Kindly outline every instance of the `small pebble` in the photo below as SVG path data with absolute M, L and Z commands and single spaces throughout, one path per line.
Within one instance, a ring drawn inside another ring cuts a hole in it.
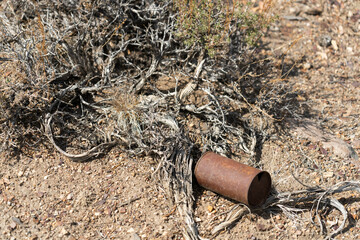
M 64 228 L 63 227 L 58 236 L 61 237 L 59 238 L 66 236 L 64 235 L 69 235 L 69 232 Z
M 212 212 L 214 209 L 214 207 L 210 205 L 209 204 L 207 208 L 209 212 Z
M 121 207 L 119 211 L 121 212 L 119 213 L 126 213 L 126 209 L 127 208 Z
M 15 222 L 11 222 L 9 226 L 9 227 L 11 230 L 15 229 L 17 225 L 16 224 Z
M 19 177 L 23 176 L 24 172 L 23 171 L 19 171 L 18 173 L 18 177 Z
M 67 200 L 71 200 L 73 197 L 73 193 L 71 193 L 67 195 Z
M 16 217 L 12 217 L 12 221 L 19 225 L 22 225 L 23 224 L 21 220 L 20 219 Z
M 352 54 L 353 52 L 353 48 L 351 47 L 347 47 L 346 49 L 349 54 Z
M 338 46 L 335 40 L 331 40 L 331 44 L 334 50 L 337 51 L 338 50 Z
M 307 63 L 306 62 L 303 66 L 304 70 L 305 68 L 306 70 L 311 68 L 311 64 Z
M 354 140 L 352 143 L 353 147 L 357 149 L 360 149 L 360 140 Z
M 323 175 L 323 177 L 328 178 L 330 178 L 334 176 L 334 172 L 325 172 Z
M 257 224 L 257 227 L 259 231 L 266 231 L 267 229 L 265 225 L 263 224 Z
M 104 212 L 106 215 L 110 215 L 112 212 L 112 211 L 110 207 L 106 207 L 104 210 Z
M 141 238 L 135 233 L 133 233 L 132 236 L 131 240 L 141 240 Z
M 320 46 L 325 47 L 329 47 L 331 44 L 332 39 L 331 36 L 327 35 L 323 35 L 319 38 L 319 42 Z

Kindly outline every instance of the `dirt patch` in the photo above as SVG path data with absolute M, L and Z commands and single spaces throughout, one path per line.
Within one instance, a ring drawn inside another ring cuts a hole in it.
M 3 216 L 0 220 L 0 235 L 6 239 L 182 239 L 181 218 L 163 189 L 153 182 L 152 176 L 158 164 L 149 158 L 133 158 L 122 153 L 120 149 L 114 149 L 103 158 L 84 163 L 74 163 L 49 149 L 41 148 L 35 151 L 21 154 L 16 158 L 2 153 L 0 164 L 0 209 Z M 275 64 L 273 84 L 292 84 L 299 103 L 309 109 L 306 116 L 316 122 L 333 139 L 349 146 L 359 156 L 360 78 L 359 59 L 360 5 L 355 1 L 318 1 L 277 2 L 279 18 L 270 28 L 263 41 L 264 47 L 260 54 L 273 60 Z M 218 239 L 322 239 L 321 225 L 328 233 L 336 231 L 343 219 L 338 209 L 321 208 L 321 224 L 315 216 L 314 204 L 303 206 L 295 216 L 275 208 L 264 211 L 255 210 L 250 213 L 235 202 L 203 189 L 195 184 L 195 207 L 194 218 L 201 236 Z M 283 130 L 286 134 L 278 134 L 258 146 L 258 162 L 244 154 L 243 163 L 258 166 L 270 173 L 273 179 L 274 192 L 290 192 L 319 186 L 326 188 L 339 182 L 360 180 L 360 172 L 356 158 L 349 162 L 339 153 L 314 138 L 298 137 L 289 130 L 296 126 L 289 125 Z M 357 239 L 360 232 L 360 208 L 359 193 L 351 191 L 333 195 L 349 212 L 345 230 L 335 238 Z M 229 213 L 238 213 L 238 221 L 216 236 L 210 235 L 213 228 L 227 218 Z M 165 93 L 175 87 L 176 82 L 164 78 L 155 85 Z M 189 122 L 189 128 L 196 142 L 197 131 L 205 131 L 208 126 L 201 126 L 196 122 Z M 1 62 L 1 77 L 6 80 L 10 76 L 6 70 L 8 62 Z M 196 93 L 188 101 L 202 102 L 201 98 Z M 189 82 L 187 78 L 178 81 L 183 86 Z M 10 77 L 17 78 L 17 74 Z
M 166 194 L 150 180 L 153 166 L 146 163 L 147 161 L 126 157 L 119 152 L 113 150 L 106 158 L 82 164 L 74 163 L 57 154 L 46 154 L 46 148 L 30 156 L 24 156 L 19 159 L 15 160 L 7 156 L 2 156 L 1 167 L 1 207 L 3 216 L 0 223 L 1 235 L 6 239 L 41 239 L 45 238 L 54 239 L 97 239 L 101 238 L 116 239 L 130 239 L 135 233 L 143 239 L 163 238 L 162 239 L 176 238 L 180 236 L 177 221 L 172 215 L 172 210 L 167 203 Z

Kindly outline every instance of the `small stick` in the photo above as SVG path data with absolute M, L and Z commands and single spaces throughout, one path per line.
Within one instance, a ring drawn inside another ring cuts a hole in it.
M 177 207 L 176 204 L 171 211 L 170 213 L 164 215 L 163 218 L 166 219 L 167 218 L 174 213 Z
M 135 201 L 140 199 L 142 197 L 138 196 L 136 197 L 130 198 L 130 199 L 120 204 L 119 207 L 122 207 L 131 203 Z

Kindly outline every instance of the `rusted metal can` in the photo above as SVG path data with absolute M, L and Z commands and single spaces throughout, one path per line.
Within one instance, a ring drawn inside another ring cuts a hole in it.
M 243 164 L 217 154 L 213 152 L 205 152 L 198 161 L 195 167 L 195 176 L 199 184 L 205 188 L 245 204 L 252 207 L 259 206 L 265 201 L 269 194 L 271 187 L 271 178 L 269 173 Z

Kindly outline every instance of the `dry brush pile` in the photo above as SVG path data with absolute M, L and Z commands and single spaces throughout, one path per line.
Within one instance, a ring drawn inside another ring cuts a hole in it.
M 3 10 L 0 14 L 1 56 L 12 62 L 21 76 L 10 79 L 1 79 L 0 99 L 1 151 L 22 152 L 29 148 L 36 148 L 41 142 L 50 145 L 74 161 L 85 161 L 100 156 L 113 146 L 120 145 L 130 154 L 141 155 L 151 155 L 160 161 L 154 175 L 161 179 L 160 183 L 166 187 L 185 223 L 184 234 L 188 239 L 199 239 L 196 226 L 192 217 L 193 201 L 192 167 L 195 159 L 203 152 L 210 150 L 238 159 L 240 151 L 249 154 L 251 165 L 262 166 L 256 157 L 256 148 L 274 132 L 274 126 L 283 118 L 289 116 L 296 118 L 303 114 L 303 109 L 296 101 L 297 94 L 291 91 L 291 87 L 283 84 L 273 84 L 269 79 L 274 77 L 269 59 L 258 59 L 257 48 L 252 46 L 250 42 L 256 42 L 271 19 L 266 6 L 262 14 L 251 13 L 250 8 L 235 1 L 147 1 L 143 0 L 95 1 L 83 0 L 51 1 L 47 0 L 31 1 L 22 0 L 1 2 Z M 280 200 L 287 202 L 276 193 L 267 206 L 276 206 L 289 211 Z M 238 211 L 224 226 L 218 227 L 214 233 L 235 221 L 240 216 Z M 312 195 L 314 201 L 319 195 Z M 282 71 L 279 76 L 288 74 Z

